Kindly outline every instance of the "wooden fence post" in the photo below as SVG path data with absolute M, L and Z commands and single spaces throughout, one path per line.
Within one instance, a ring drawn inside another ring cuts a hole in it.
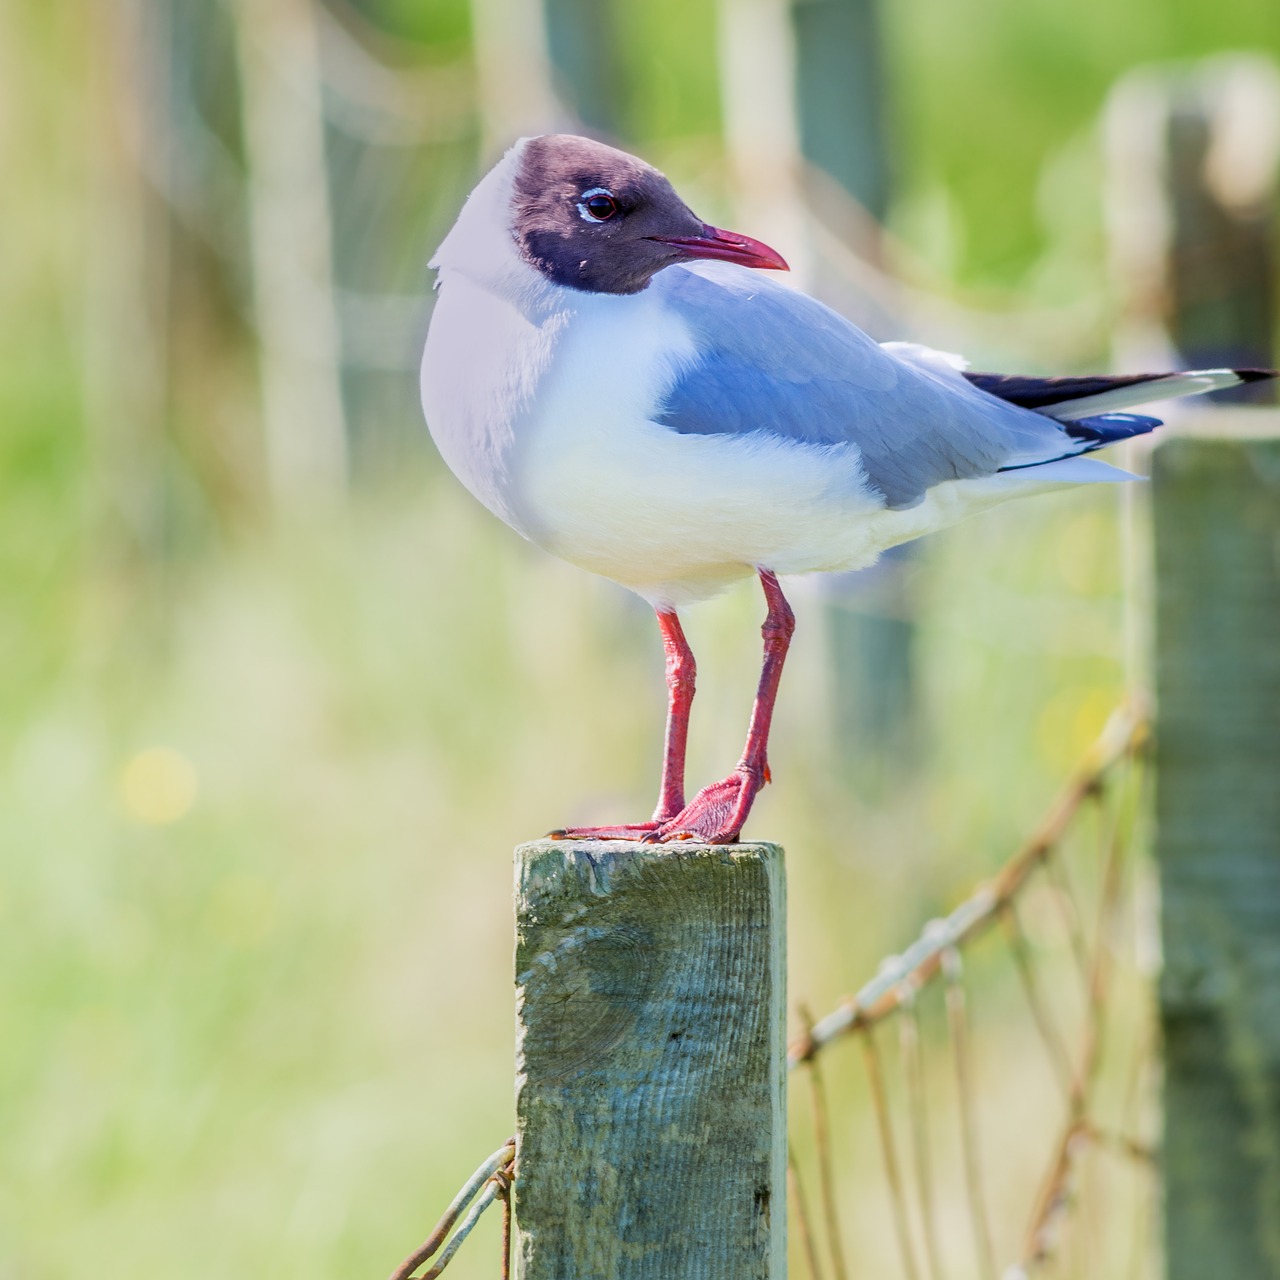
M 517 1152 L 515 1192 L 516 1276 L 534 1280 L 784 1280 L 786 1268 L 785 896 L 782 849 L 769 843 L 722 846 L 542 841 L 521 846 L 516 852 Z
M 1173 437 L 1155 452 L 1157 850 L 1162 886 L 1164 961 L 1160 997 L 1165 1056 L 1165 1252 L 1170 1280 L 1280 1276 L 1280 438 Z

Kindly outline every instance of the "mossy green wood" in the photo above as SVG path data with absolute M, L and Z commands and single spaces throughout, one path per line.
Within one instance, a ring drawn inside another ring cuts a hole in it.
M 722 846 L 543 841 L 521 846 L 516 855 L 517 1106 L 516 1275 L 530 1280 L 784 1280 L 786 1263 L 785 896 L 782 849 L 769 843 Z
M 1165 1226 L 1168 1275 L 1174 1280 L 1202 1280 L 1206 1276 L 1280 1277 L 1280 439 L 1173 438 L 1157 449 L 1154 473 L 1156 577 L 1157 847 L 1162 885 L 1164 965 L 1160 994 L 1165 1054 Z

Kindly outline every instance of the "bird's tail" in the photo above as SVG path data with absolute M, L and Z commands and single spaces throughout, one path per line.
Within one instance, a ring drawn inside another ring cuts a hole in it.
M 1150 430 L 1160 422 L 1149 418 L 1132 418 L 1133 430 L 1124 430 L 1125 420 L 1132 416 L 1118 412 L 1157 400 L 1215 391 L 1278 377 L 1277 370 L 1255 369 L 1218 369 L 1172 373 L 1108 376 L 1036 378 L 965 371 L 963 376 L 984 392 L 1024 408 L 1034 410 L 1065 424 L 1070 435 L 1091 439 L 1093 448 Z M 1089 423 L 1107 414 L 1110 425 L 1089 427 Z

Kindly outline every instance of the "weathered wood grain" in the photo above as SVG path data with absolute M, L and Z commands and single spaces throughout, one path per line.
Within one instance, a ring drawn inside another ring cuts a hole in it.
M 1157 850 L 1162 885 L 1164 964 L 1160 993 L 1165 1059 L 1165 1252 L 1170 1280 L 1201 1280 L 1206 1276 L 1280 1277 L 1280 439 L 1174 438 L 1157 449 L 1154 474 L 1156 574 L 1156 775 Z
M 524 1280 L 783 1280 L 785 1276 L 785 898 L 782 849 L 768 844 L 721 846 L 542 841 L 519 847 L 516 858 L 517 1097 L 516 1270 Z

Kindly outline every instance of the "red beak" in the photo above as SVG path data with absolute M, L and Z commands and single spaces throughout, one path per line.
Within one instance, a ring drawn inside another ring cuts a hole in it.
M 704 225 L 702 233 L 696 236 L 682 237 L 654 236 L 648 238 L 678 248 L 686 257 L 728 261 L 751 268 L 787 271 L 789 267 L 779 253 L 761 242 L 741 234 Z

